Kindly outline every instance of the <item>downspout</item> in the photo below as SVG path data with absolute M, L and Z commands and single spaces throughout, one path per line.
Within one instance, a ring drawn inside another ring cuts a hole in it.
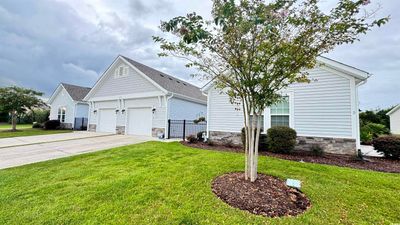
M 356 100 L 356 134 L 356 147 L 359 153 L 360 151 L 361 153 L 360 129 L 359 112 L 359 99 L 358 90 L 360 86 L 364 85 L 367 81 L 367 79 L 364 80 L 360 82 L 361 83 L 356 84 L 356 94 L 355 92 Z
M 169 100 L 173 98 L 174 96 L 174 95 L 172 92 L 171 95 L 168 97 L 166 97 L 166 114 L 165 119 L 166 117 L 165 122 L 165 134 L 164 139 L 168 139 L 167 138 L 169 135 L 168 130 L 169 110 Z

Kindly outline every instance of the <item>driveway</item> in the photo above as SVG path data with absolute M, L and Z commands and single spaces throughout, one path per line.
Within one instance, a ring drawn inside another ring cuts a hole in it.
M 3 144 L 8 141 L 4 139 L 9 139 L 10 143 L 13 140 L 16 146 L 6 147 L 0 147 L 0 169 L 8 168 L 38 162 L 45 161 L 53 159 L 66 157 L 85 153 L 98 151 L 116 147 L 144 142 L 157 139 L 150 137 L 102 134 L 87 132 L 74 132 L 73 135 L 61 134 L 24 137 L 20 137 L 18 142 L 11 138 L 0 139 Z M 67 135 L 64 139 L 61 135 Z M 26 143 L 23 145 L 20 143 Z

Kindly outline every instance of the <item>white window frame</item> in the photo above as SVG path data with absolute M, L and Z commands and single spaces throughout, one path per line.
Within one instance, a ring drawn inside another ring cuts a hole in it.
M 114 71 L 114 76 L 115 78 L 119 78 L 128 76 L 129 67 L 124 65 L 121 65 L 117 67 Z M 121 72 L 122 70 L 122 74 Z
M 281 95 L 286 96 L 288 97 L 289 105 L 289 127 L 294 129 L 294 96 L 293 92 L 289 92 Z M 271 128 L 271 110 L 270 108 L 266 108 L 264 112 L 264 132 L 266 133 L 269 128 Z
M 61 123 L 65 123 L 66 117 L 66 107 L 64 106 L 60 106 L 58 109 L 57 113 L 57 117 L 58 119 Z

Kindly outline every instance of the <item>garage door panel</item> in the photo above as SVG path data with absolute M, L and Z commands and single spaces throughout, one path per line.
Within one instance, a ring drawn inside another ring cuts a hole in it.
M 128 130 L 128 134 L 135 135 L 140 135 L 151 136 L 152 128 L 152 113 L 151 108 L 134 108 L 128 110 L 128 119 L 127 123 Z
M 115 109 L 100 109 L 99 112 L 98 128 L 97 131 L 100 132 L 115 133 L 116 127 L 116 118 Z

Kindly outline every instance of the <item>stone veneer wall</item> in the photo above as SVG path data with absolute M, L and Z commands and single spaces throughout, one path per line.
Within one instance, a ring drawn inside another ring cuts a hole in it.
M 159 132 L 160 133 L 163 133 L 165 136 L 165 128 L 152 128 L 152 136 L 154 137 L 158 137 Z
M 125 134 L 125 126 L 116 126 L 116 134 L 123 135 Z
M 325 152 L 329 153 L 342 154 L 356 154 L 356 139 L 336 138 L 312 137 L 297 136 L 297 144 L 295 148 L 296 150 L 305 151 L 310 151 L 311 146 L 318 145 L 323 148 Z M 234 145 L 242 145 L 241 137 L 241 133 L 233 132 L 210 131 L 210 139 L 217 144 L 224 144 L 231 140 Z
M 96 130 L 96 124 L 89 124 L 89 128 L 88 131 L 93 132 L 97 131 Z

